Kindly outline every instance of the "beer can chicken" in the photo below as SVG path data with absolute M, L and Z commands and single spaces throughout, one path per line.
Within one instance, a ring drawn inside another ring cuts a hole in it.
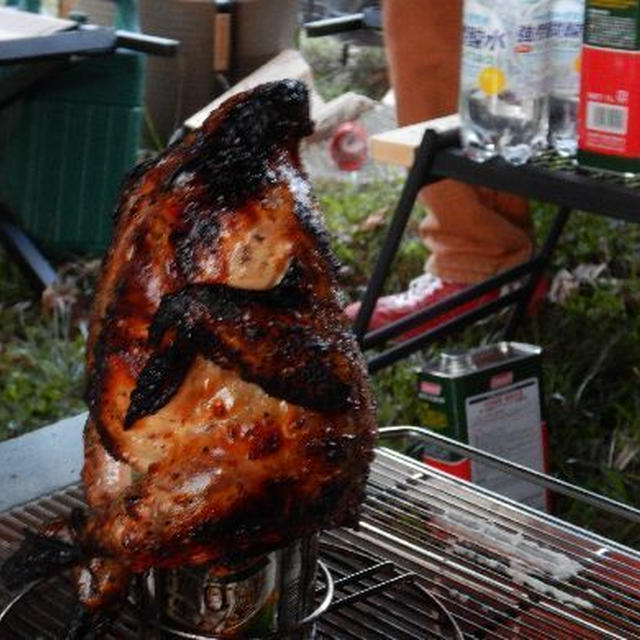
M 86 612 L 100 611 L 121 597 L 131 576 L 153 568 L 217 562 L 222 564 L 269 551 L 322 529 L 356 524 L 375 436 L 374 414 L 363 360 L 337 298 L 335 267 L 320 212 L 298 158 L 299 139 L 312 132 L 306 87 L 295 80 L 267 84 L 229 99 L 196 130 L 152 160 L 136 168 L 125 183 L 117 210 L 113 239 L 103 263 L 91 317 L 87 354 L 89 416 L 85 430 L 85 461 L 82 473 L 87 509 L 27 537 L 20 551 L 3 566 L 4 581 L 13 585 L 72 566 L 79 599 Z

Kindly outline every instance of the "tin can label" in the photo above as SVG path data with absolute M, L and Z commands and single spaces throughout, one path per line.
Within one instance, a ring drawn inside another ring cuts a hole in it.
M 535 470 L 544 470 L 544 454 L 542 437 L 539 383 L 537 378 L 530 378 L 483 394 L 468 397 L 465 402 L 468 439 L 470 445 Z M 545 491 L 538 486 L 527 482 L 483 464 L 471 461 L 471 480 L 477 484 L 535 508 L 542 509 L 546 506 Z
M 272 557 L 266 555 L 245 566 L 238 566 L 230 570 L 223 567 L 189 567 L 162 572 L 163 586 L 157 591 L 166 597 L 166 602 L 161 603 L 164 610 L 161 615 L 167 620 L 201 632 L 217 634 L 224 636 L 240 633 L 254 635 L 273 632 L 277 607 L 277 568 Z

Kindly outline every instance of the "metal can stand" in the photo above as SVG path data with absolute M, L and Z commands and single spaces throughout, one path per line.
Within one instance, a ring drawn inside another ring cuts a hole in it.
M 142 610 L 147 626 L 145 640 L 167 640 L 171 638 L 265 638 L 277 637 L 286 640 L 312 640 L 315 635 L 314 624 L 317 566 L 317 535 L 293 543 L 286 547 L 230 566 L 207 565 L 166 570 L 154 570 L 145 575 L 141 587 Z

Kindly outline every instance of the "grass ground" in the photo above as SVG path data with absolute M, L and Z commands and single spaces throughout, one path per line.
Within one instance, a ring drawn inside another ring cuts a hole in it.
M 94 263 L 79 262 L 58 268 L 63 284 L 56 292 L 42 298 L 35 294 L 16 267 L 4 253 L 0 252 L 0 439 L 5 439 L 31 430 L 55 420 L 84 410 L 83 392 L 84 376 L 83 358 L 86 330 L 86 303 L 91 287 L 91 279 L 86 273 L 95 271 Z

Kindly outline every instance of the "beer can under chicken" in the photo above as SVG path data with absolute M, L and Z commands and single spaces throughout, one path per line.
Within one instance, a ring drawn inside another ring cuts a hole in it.
M 145 615 L 149 623 L 148 640 L 162 640 L 181 636 L 173 635 L 166 629 L 174 629 L 204 638 L 250 638 L 277 637 L 286 640 L 310 640 L 315 636 L 313 627 L 288 632 L 314 609 L 317 557 L 317 537 L 297 540 L 289 546 L 264 555 L 231 565 L 208 565 L 150 572 L 145 579 Z

